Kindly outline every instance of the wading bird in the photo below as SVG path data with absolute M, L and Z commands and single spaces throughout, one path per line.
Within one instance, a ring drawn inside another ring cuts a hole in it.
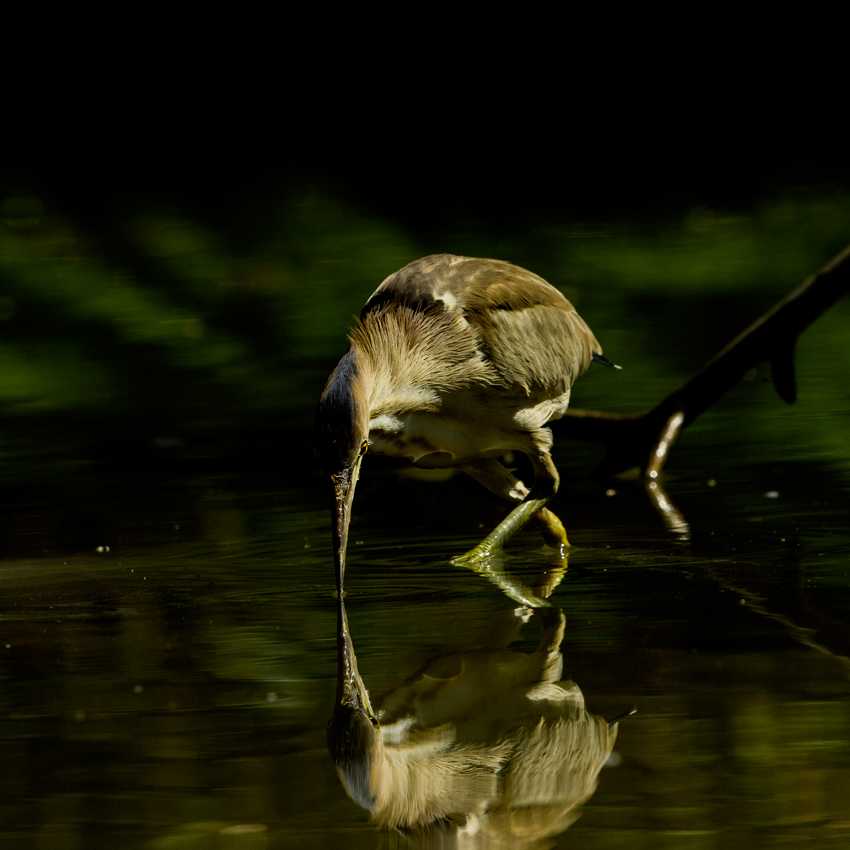
M 561 292 L 533 273 L 507 262 L 439 254 L 416 260 L 385 279 L 367 302 L 350 337 L 351 346 L 330 377 L 317 407 L 316 448 L 334 488 L 333 526 L 337 587 L 342 592 L 349 519 L 362 456 L 367 451 L 399 457 L 425 468 L 460 468 L 495 494 L 519 504 L 478 546 L 456 560 L 472 566 L 484 562 L 532 518 L 536 519 L 548 544 L 557 547 L 569 546 L 561 521 L 545 507 L 558 490 L 559 475 L 551 457 L 552 433 L 545 425 L 566 413 L 572 384 L 596 360 L 609 365 L 595 336 Z M 498 460 L 513 450 L 528 455 L 536 480 L 530 489 Z

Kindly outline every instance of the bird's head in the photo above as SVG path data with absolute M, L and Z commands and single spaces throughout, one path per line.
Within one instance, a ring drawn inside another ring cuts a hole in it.
M 356 350 L 352 347 L 331 375 L 319 402 L 316 419 L 316 448 L 326 473 L 330 476 L 334 492 L 333 519 L 337 591 L 342 592 L 348 531 L 354 492 L 362 457 L 368 447 L 369 403 L 367 388 L 359 367 Z

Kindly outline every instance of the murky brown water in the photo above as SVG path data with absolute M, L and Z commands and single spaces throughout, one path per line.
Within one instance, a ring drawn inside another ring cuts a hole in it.
M 324 484 L 310 456 L 307 423 L 325 360 L 309 359 L 289 373 L 289 408 L 308 411 L 280 427 L 284 444 L 275 445 L 273 428 L 148 431 L 138 445 L 55 418 L 6 432 L 0 609 L 0 844 L 4 848 L 296 848 L 446 846 L 451 830 L 404 833 L 373 825 L 338 779 L 324 739 L 336 692 L 336 609 Z M 847 847 L 850 841 L 850 402 L 846 387 L 848 305 L 843 303 L 802 338 L 799 353 L 800 400 L 794 409 L 783 406 L 759 371 L 686 432 L 671 457 L 663 485 L 687 526 L 668 527 L 640 481 L 593 481 L 594 450 L 555 439 L 563 484 L 555 505 L 574 542 L 566 570 L 550 599 L 564 618 L 555 646 L 564 663 L 557 681 L 574 681 L 588 717 L 611 719 L 634 707 L 638 713 L 621 721 L 608 763 L 585 781 L 583 805 L 553 790 L 549 809 L 497 788 L 505 822 L 525 825 L 524 845 L 515 830 L 503 846 L 596 848 Z M 426 482 L 399 476 L 394 468 L 368 456 L 355 505 L 345 603 L 359 669 L 375 705 L 416 673 L 462 657 L 470 671 L 485 670 L 504 649 L 518 665 L 540 648 L 541 623 L 532 615 L 508 646 L 504 638 L 475 642 L 488 625 L 510 619 L 516 605 L 493 582 L 448 563 L 503 517 L 504 509 L 469 480 Z M 599 370 L 576 387 L 575 405 L 625 410 L 649 405 L 675 385 L 775 298 L 725 296 L 743 311 L 705 328 L 706 303 L 659 295 L 652 301 L 589 293 L 586 313 L 614 358 L 627 366 L 621 377 Z M 483 748 L 483 728 L 508 722 L 515 694 L 499 675 L 480 673 L 466 696 L 478 724 L 463 733 Z M 514 540 L 503 567 L 515 580 L 533 584 L 552 564 L 532 533 Z M 466 847 L 509 834 L 487 829 L 483 818 L 467 826 Z M 522 738 L 512 731 L 495 733 L 497 742 Z M 90 445 L 105 447 L 93 464 Z

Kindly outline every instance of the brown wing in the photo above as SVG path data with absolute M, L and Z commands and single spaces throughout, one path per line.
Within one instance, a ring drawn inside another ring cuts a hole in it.
M 520 386 L 529 393 L 539 389 L 547 393 L 565 389 L 589 367 L 593 352 L 601 354 L 601 347 L 573 306 L 560 292 L 541 278 L 522 268 L 500 260 L 470 258 L 441 254 L 423 258 L 410 264 L 386 279 L 367 302 L 362 315 L 390 303 L 406 305 L 415 310 L 460 310 L 478 336 L 484 356 L 495 368 L 505 386 Z

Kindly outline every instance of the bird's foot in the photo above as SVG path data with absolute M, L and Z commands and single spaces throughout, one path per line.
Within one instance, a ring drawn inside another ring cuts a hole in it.
M 487 539 L 486 539 L 469 551 L 452 559 L 451 563 L 456 566 L 471 568 L 477 570 L 494 561 L 494 559 L 503 554 L 501 546 L 488 545 Z
M 557 550 L 561 553 L 562 557 L 566 555 L 565 550 L 570 547 L 566 532 L 562 523 L 558 517 L 546 507 L 539 509 L 534 518 L 547 546 L 551 547 Z
M 485 567 L 502 553 L 504 545 L 534 517 L 542 529 L 547 543 L 556 548 L 569 546 L 566 533 L 559 519 L 545 507 L 555 490 L 542 498 L 529 498 L 517 505 L 511 512 L 489 535 L 470 551 L 454 559 L 453 564 L 474 569 Z
M 503 565 L 504 561 L 504 553 L 501 546 L 489 544 L 486 540 L 473 549 L 451 561 L 453 565 L 472 570 L 498 587 L 511 599 L 520 605 L 532 609 L 548 608 L 553 604 L 546 599 L 567 571 L 564 565 L 558 570 L 547 571 L 532 587 L 505 572 Z

